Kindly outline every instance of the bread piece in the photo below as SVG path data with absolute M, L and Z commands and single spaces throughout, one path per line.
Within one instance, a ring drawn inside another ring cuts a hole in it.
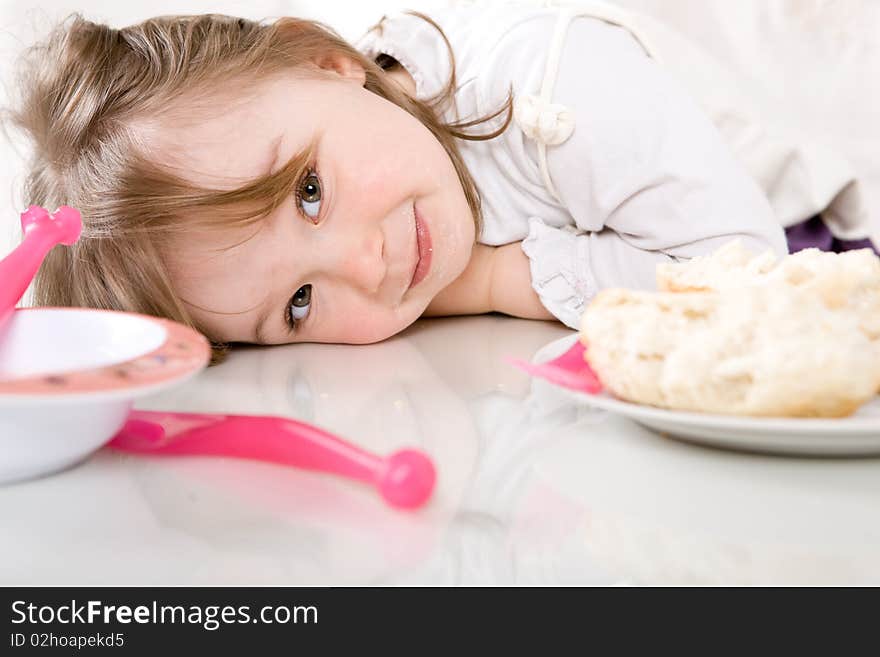
M 656 268 L 657 291 L 673 292 L 708 291 L 755 281 L 757 277 L 767 273 L 777 265 L 777 259 L 771 250 L 758 256 L 744 248 L 740 240 L 732 240 L 709 255 L 695 257 L 685 262 L 659 264 Z
M 869 248 L 839 253 L 826 252 L 811 248 L 787 256 L 778 261 L 770 251 L 760 255 L 753 254 L 744 248 L 739 240 L 734 240 L 710 255 L 696 258 L 684 263 L 660 264 L 657 268 L 657 290 L 671 292 L 720 290 L 745 285 L 781 283 L 802 289 L 817 296 L 830 308 L 847 307 L 860 315 L 860 323 L 870 339 L 880 339 L 880 259 Z
M 657 283 L 659 291 L 682 291 L 711 290 L 722 291 L 728 288 L 749 285 L 785 284 L 800 289 L 817 297 L 830 309 L 846 308 L 857 314 L 859 326 L 872 343 L 868 358 L 872 359 L 876 368 L 880 371 L 880 259 L 869 248 L 839 253 L 826 252 L 811 248 L 787 256 L 778 261 L 770 251 L 758 256 L 746 250 L 738 240 L 734 240 L 710 255 L 693 259 L 685 263 L 664 264 L 657 267 Z
M 848 308 L 830 309 L 810 291 L 778 283 L 744 286 L 719 292 L 655 293 L 615 289 L 600 292 L 582 317 L 581 336 L 587 346 L 585 356 L 605 386 L 618 396 L 629 401 L 680 410 L 750 416 L 839 417 L 851 414 L 880 388 L 880 371 L 865 357 L 872 345 L 859 326 L 858 316 Z

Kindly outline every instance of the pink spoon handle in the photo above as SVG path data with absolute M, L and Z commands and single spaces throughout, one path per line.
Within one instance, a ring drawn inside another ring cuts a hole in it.
M 375 486 L 390 505 L 405 508 L 417 508 L 429 500 L 436 478 L 434 466 L 427 456 L 417 450 L 403 449 L 385 459 L 369 453 L 317 427 L 292 419 L 268 416 L 218 415 L 133 411 L 126 424 L 108 445 L 122 451 L 163 455 L 213 455 L 269 462 L 339 475 Z
M 82 225 L 80 213 L 74 208 L 63 206 L 52 215 L 39 206 L 30 206 L 21 216 L 21 223 L 24 234 L 23 240 L 12 253 L 0 261 L 0 325 L 8 318 L 35 275 L 48 252 L 59 243 L 67 245 L 73 244 L 79 237 Z
M 585 345 L 579 341 L 574 343 L 570 349 L 555 359 L 542 363 L 531 363 L 518 358 L 506 357 L 507 362 L 533 376 L 539 377 L 558 385 L 590 394 L 595 394 L 601 392 L 603 387 L 599 379 L 585 358 Z

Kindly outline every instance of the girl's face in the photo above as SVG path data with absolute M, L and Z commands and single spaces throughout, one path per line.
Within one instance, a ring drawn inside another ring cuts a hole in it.
M 292 195 L 263 221 L 248 227 L 189 233 L 166 254 L 175 288 L 196 321 L 217 341 L 274 344 L 294 342 L 370 343 L 387 338 L 414 322 L 438 293 L 465 270 L 476 235 L 473 220 L 454 166 L 440 143 L 422 123 L 397 106 L 364 88 L 363 69 L 348 60 L 331 62 L 324 77 L 287 76 L 267 82 L 243 101 L 211 119 L 166 134 L 165 150 L 196 184 L 231 189 L 280 167 L 314 140 L 316 149 L 310 172 L 296 185 L 299 195 Z

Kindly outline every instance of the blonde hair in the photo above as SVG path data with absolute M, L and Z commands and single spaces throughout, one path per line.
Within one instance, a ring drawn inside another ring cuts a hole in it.
M 500 135 L 511 121 L 512 93 L 502 107 L 485 117 L 451 123 L 442 122 L 440 116 L 453 101 L 456 86 L 454 58 L 446 36 L 431 18 L 411 11 L 440 31 L 449 51 L 452 73 L 443 91 L 424 101 L 412 98 L 392 82 L 377 62 L 370 61 L 323 23 L 286 17 L 269 24 L 219 15 L 158 17 L 118 30 L 73 15 L 59 25 L 45 41 L 27 50 L 20 68 L 21 103 L 11 114 L 13 123 L 30 135 L 35 148 L 24 190 L 26 205 L 75 206 L 83 213 L 84 228 L 80 241 L 70 248 L 52 250 L 35 279 L 34 300 L 37 305 L 80 306 L 131 311 L 169 318 L 200 329 L 174 290 L 162 253 L 170 237 L 197 226 L 250 225 L 270 213 L 290 194 L 308 165 L 308 153 L 301 153 L 276 172 L 229 191 L 198 187 L 149 157 L 149 149 L 133 130 L 134 123 L 175 111 L 184 99 L 215 98 L 225 85 L 239 93 L 264 80 L 329 55 L 343 55 L 359 63 L 366 72 L 365 88 L 401 107 L 424 124 L 444 147 L 456 170 L 478 231 L 481 224 L 480 194 L 459 153 L 455 140 L 486 140 Z M 506 111 L 502 126 L 485 134 L 471 134 L 466 130 L 499 117 Z M 215 344 L 215 363 L 221 359 L 226 345 Z M 387 57 L 376 60 L 386 65 L 396 63 Z M 373 29 L 382 30 L 382 20 Z

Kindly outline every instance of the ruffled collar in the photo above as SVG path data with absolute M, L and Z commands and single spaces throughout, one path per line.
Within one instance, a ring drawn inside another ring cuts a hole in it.
M 367 57 L 374 59 L 380 54 L 386 54 L 397 60 L 412 76 L 416 89 L 416 97 L 420 100 L 428 99 L 440 93 L 448 82 L 451 70 L 449 50 L 443 38 L 436 28 L 420 17 L 402 13 L 396 13 L 383 18 L 379 25 L 367 33 L 355 43 L 355 47 Z

